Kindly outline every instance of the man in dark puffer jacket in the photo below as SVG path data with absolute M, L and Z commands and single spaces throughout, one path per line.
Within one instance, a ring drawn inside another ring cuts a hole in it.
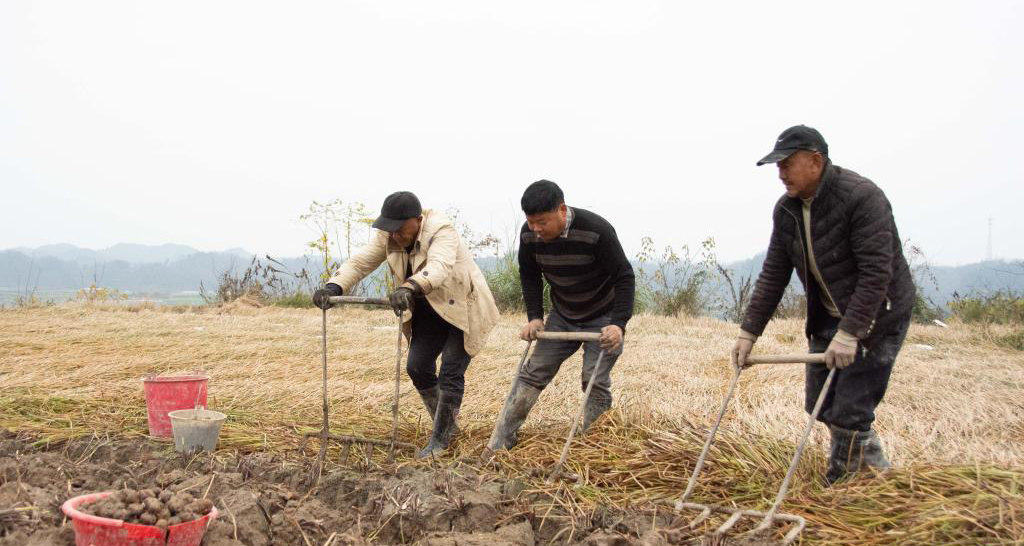
M 810 413 L 831 368 L 838 368 L 818 418 L 830 427 L 832 444 L 826 480 L 830 485 L 847 474 L 869 467 L 884 468 L 891 466 L 872 427 L 875 409 L 885 394 L 892 368 L 908 329 L 916 291 L 887 198 L 874 183 L 852 171 L 831 164 L 826 142 L 817 130 L 799 124 L 784 131 L 777 140 L 774 150 L 757 164 L 776 163 L 787 193 L 775 204 L 771 239 L 764 264 L 742 322 L 741 332 L 733 349 L 733 365 L 745 366 L 745 360 L 776 308 L 795 268 L 807 294 L 807 333 L 811 353 L 825 353 L 826 364 L 806 365 L 805 408 Z

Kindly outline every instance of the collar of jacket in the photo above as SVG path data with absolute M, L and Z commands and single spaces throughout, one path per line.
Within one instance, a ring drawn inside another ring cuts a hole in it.
M 813 196 L 814 202 L 819 202 L 819 199 L 828 197 L 834 185 L 834 181 L 838 175 L 836 167 L 831 162 L 831 160 L 826 159 L 820 181 Z M 783 203 L 785 207 L 795 214 L 802 214 L 802 198 L 798 197 L 786 197 Z

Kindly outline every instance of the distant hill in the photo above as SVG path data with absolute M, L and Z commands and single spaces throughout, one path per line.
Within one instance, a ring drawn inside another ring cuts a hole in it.
M 105 249 L 96 250 L 81 248 L 73 245 L 63 244 L 43 245 L 35 248 L 21 247 L 10 249 L 35 258 L 55 258 L 60 260 L 91 264 L 108 262 L 121 261 L 134 264 L 153 263 L 162 263 L 176 260 L 201 252 L 197 249 L 184 245 L 175 244 L 147 245 L 127 243 L 120 243 Z M 244 258 L 253 255 L 243 249 L 236 248 L 225 251 L 214 253 L 233 255 Z
M 169 244 L 152 246 L 122 243 L 102 250 L 85 249 L 66 244 L 49 245 L 32 249 L 22 248 L 0 251 L 0 290 L 22 290 L 26 288 L 44 290 L 75 290 L 86 287 L 95 281 L 99 286 L 124 291 L 148 293 L 168 293 L 199 290 L 200 284 L 208 288 L 215 287 L 219 276 L 226 271 L 242 272 L 255 256 L 240 248 L 219 252 L 202 252 L 184 245 Z M 931 270 L 936 282 L 922 282 L 925 293 L 943 307 L 952 299 L 954 293 L 965 295 L 975 291 L 1007 289 L 1024 293 L 1024 267 L 1019 262 L 990 261 L 959 266 L 932 266 Z M 727 265 L 739 274 L 757 276 L 763 264 L 764 252 Z M 293 273 L 307 268 L 314 277 L 320 273 L 313 258 L 301 257 L 275 258 Z M 493 257 L 483 257 L 477 260 L 483 270 L 494 269 L 497 260 Z M 794 273 L 793 282 L 799 291 L 799 284 Z M 265 257 L 260 257 L 264 264 L 268 263 Z
M 130 244 L 119 244 L 103 250 L 85 249 L 65 244 L 57 244 L 30 249 L 22 248 L 0 251 L 0 290 L 76 290 L 92 284 L 121 291 L 165 293 L 199 290 L 201 284 L 209 288 L 216 286 L 218 276 L 225 271 L 241 271 L 248 267 L 254 255 L 242 249 L 232 249 L 221 252 L 202 252 L 187 246 L 170 244 L 153 246 Z M 308 259 L 301 257 L 281 260 L 287 268 L 297 271 L 307 266 Z
M 934 282 L 922 275 L 921 287 L 926 295 L 936 303 L 944 307 L 952 300 L 955 293 L 964 296 L 976 291 L 1009 290 L 1024 293 L 1024 266 L 1018 261 L 994 260 L 958 266 L 929 266 Z M 741 274 L 748 274 L 758 275 L 763 265 L 766 253 L 759 253 L 751 258 L 731 263 L 728 267 Z M 793 280 L 797 288 L 802 289 L 794 271 Z

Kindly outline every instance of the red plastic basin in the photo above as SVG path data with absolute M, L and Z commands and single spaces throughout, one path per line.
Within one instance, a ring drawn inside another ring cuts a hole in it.
M 166 532 L 155 526 L 129 523 L 119 520 L 99 517 L 81 512 L 77 507 L 102 499 L 114 492 L 109 491 L 78 496 L 67 500 L 61 507 L 62 512 L 73 520 L 77 546 L 199 546 L 209 523 L 218 516 L 216 506 L 206 515 L 198 519 L 168 527 Z

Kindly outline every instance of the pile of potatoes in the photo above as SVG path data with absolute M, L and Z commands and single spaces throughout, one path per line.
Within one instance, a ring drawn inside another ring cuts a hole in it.
M 123 520 L 128 523 L 154 525 L 165 530 L 169 526 L 194 520 L 202 517 L 211 511 L 213 504 L 210 500 L 203 498 L 196 499 L 187 491 L 175 493 L 167 489 L 121 489 L 103 499 L 81 506 L 80 511 L 100 517 Z

